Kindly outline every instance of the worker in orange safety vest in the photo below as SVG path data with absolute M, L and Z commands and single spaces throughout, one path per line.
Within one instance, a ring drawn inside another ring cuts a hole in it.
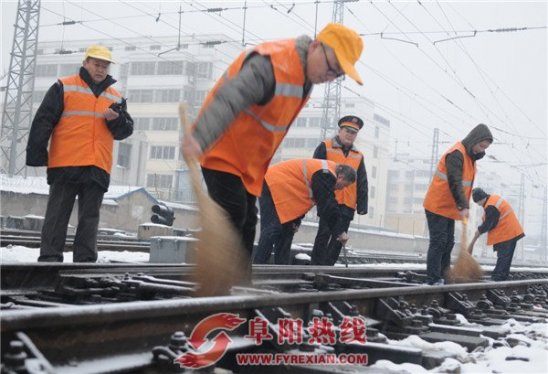
M 469 202 L 476 171 L 476 161 L 484 157 L 485 151 L 493 141 L 493 137 L 488 127 L 484 124 L 479 124 L 471 130 L 469 134 L 461 141 L 457 142 L 444 153 L 439 161 L 423 203 L 425 210 L 430 239 L 427 256 L 427 275 L 426 284 L 443 284 L 445 275 L 450 265 L 450 258 L 454 243 L 455 220 L 461 220 L 469 216 Z
M 335 237 L 343 243 L 347 242 L 348 236 L 342 224 L 342 219 L 335 196 L 335 191 L 344 188 L 355 181 L 356 175 L 354 169 L 347 165 L 338 165 L 331 161 L 315 159 L 293 159 L 276 164 L 270 167 L 265 177 L 265 182 L 260 200 L 261 222 L 261 235 L 254 256 L 253 262 L 259 264 L 267 263 L 273 250 L 275 254 L 274 263 L 279 264 L 289 264 L 291 243 L 302 218 L 313 206 L 317 206 L 318 215 L 326 221 Z
M 50 190 L 42 232 L 39 262 L 62 262 L 68 224 L 76 197 L 78 197 L 78 222 L 73 244 L 73 262 L 95 262 L 97 258 L 96 243 L 100 210 L 104 194 L 108 190 L 112 165 L 114 140 L 123 140 L 133 133 L 133 121 L 127 111 L 125 99 L 113 86 L 116 81 L 108 74 L 110 66 L 113 62 L 111 50 L 101 45 L 92 45 L 86 49 L 82 66 L 78 74 L 61 78 L 48 90 L 34 117 L 28 139 L 26 158 L 26 166 L 47 166 L 47 179 Z
M 487 194 L 482 188 L 475 188 L 472 192 L 473 201 L 484 208 L 483 222 L 478 228 L 469 246 L 468 251 L 472 253 L 473 246 L 480 235 L 487 232 L 487 245 L 492 245 L 494 250 L 497 254 L 497 262 L 491 274 L 492 280 L 497 281 L 508 280 L 511 265 L 517 241 L 525 236 L 524 231 L 513 209 L 507 201 L 497 194 Z

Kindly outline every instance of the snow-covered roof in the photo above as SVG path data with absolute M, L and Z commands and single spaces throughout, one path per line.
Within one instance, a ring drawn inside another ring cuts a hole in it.
M 28 177 L 16 176 L 10 177 L 0 173 L 0 191 L 12 192 L 22 194 L 30 194 L 49 195 L 49 186 L 45 177 Z M 104 198 L 106 200 L 112 200 L 110 201 L 103 201 L 108 205 L 116 205 L 116 200 L 141 190 L 151 198 L 154 202 L 158 202 L 144 187 L 132 186 L 110 185 L 109 190 L 105 193 Z

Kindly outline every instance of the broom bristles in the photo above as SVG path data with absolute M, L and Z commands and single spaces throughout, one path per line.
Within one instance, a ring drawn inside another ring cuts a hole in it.
M 196 159 L 184 157 L 189 168 L 193 189 L 197 198 L 200 215 L 200 224 L 201 230 L 198 236 L 198 242 L 192 247 L 196 264 L 192 279 L 197 283 L 196 296 L 219 296 L 229 294 L 232 286 L 241 283 L 250 277 L 250 264 L 249 257 L 243 247 L 240 237 L 236 231 L 226 211 L 213 201 L 202 188 Z M 187 119 L 185 105 L 180 103 L 179 110 L 181 124 L 187 136 L 190 132 L 190 125 Z
M 464 283 L 474 281 L 481 279 L 483 272 L 480 265 L 472 255 L 467 251 L 467 221 L 463 219 L 462 235 L 461 233 L 460 251 L 457 259 L 454 265 L 448 270 L 447 279 L 452 283 Z

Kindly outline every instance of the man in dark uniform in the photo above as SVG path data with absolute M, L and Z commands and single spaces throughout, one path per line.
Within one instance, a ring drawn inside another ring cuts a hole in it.
M 368 183 L 363 154 L 357 150 L 354 144 L 358 133 L 364 123 L 360 117 L 349 115 L 341 118 L 338 122 L 339 130 L 337 135 L 331 139 L 326 140 L 319 144 L 314 153 L 313 158 L 325 159 L 352 167 L 357 172 L 357 180 L 346 188 L 336 191 L 336 197 L 343 224 L 343 230 L 347 232 L 356 210 L 359 215 L 367 215 L 368 207 Z M 334 265 L 338 258 L 343 244 L 333 234 L 325 219 L 320 218 L 318 230 L 315 240 L 311 258 L 311 265 Z

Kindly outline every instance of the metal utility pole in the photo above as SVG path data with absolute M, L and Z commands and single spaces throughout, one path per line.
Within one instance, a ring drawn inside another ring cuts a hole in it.
M 2 160 L 0 166 L 0 172 L 9 174 L 11 176 L 26 173 L 25 160 L 25 149 L 32 119 L 32 111 L 34 83 L 34 76 L 38 39 L 40 8 L 40 0 L 19 0 L 14 33 L 8 77 L 2 114 L 2 119 L 0 135 L 0 146 L 2 153 Z
M 433 137 L 432 150 L 430 164 L 430 181 L 432 181 L 433 175 L 436 165 L 439 149 L 439 128 L 435 128 L 434 131 Z
M 548 220 L 548 186 L 545 186 L 544 190 L 543 205 L 542 220 L 540 243 L 540 247 L 544 252 L 544 260 L 545 264 L 548 264 L 548 244 L 547 240 Z
M 340 116 L 341 87 L 342 79 L 336 79 L 333 81 L 326 83 L 324 93 L 323 110 L 321 126 L 321 139 L 325 139 L 329 130 L 333 130 Z M 343 23 L 344 13 L 344 3 L 350 1 L 348 0 L 338 0 L 333 3 L 332 23 Z M 354 2 L 355 0 L 349 0 Z

